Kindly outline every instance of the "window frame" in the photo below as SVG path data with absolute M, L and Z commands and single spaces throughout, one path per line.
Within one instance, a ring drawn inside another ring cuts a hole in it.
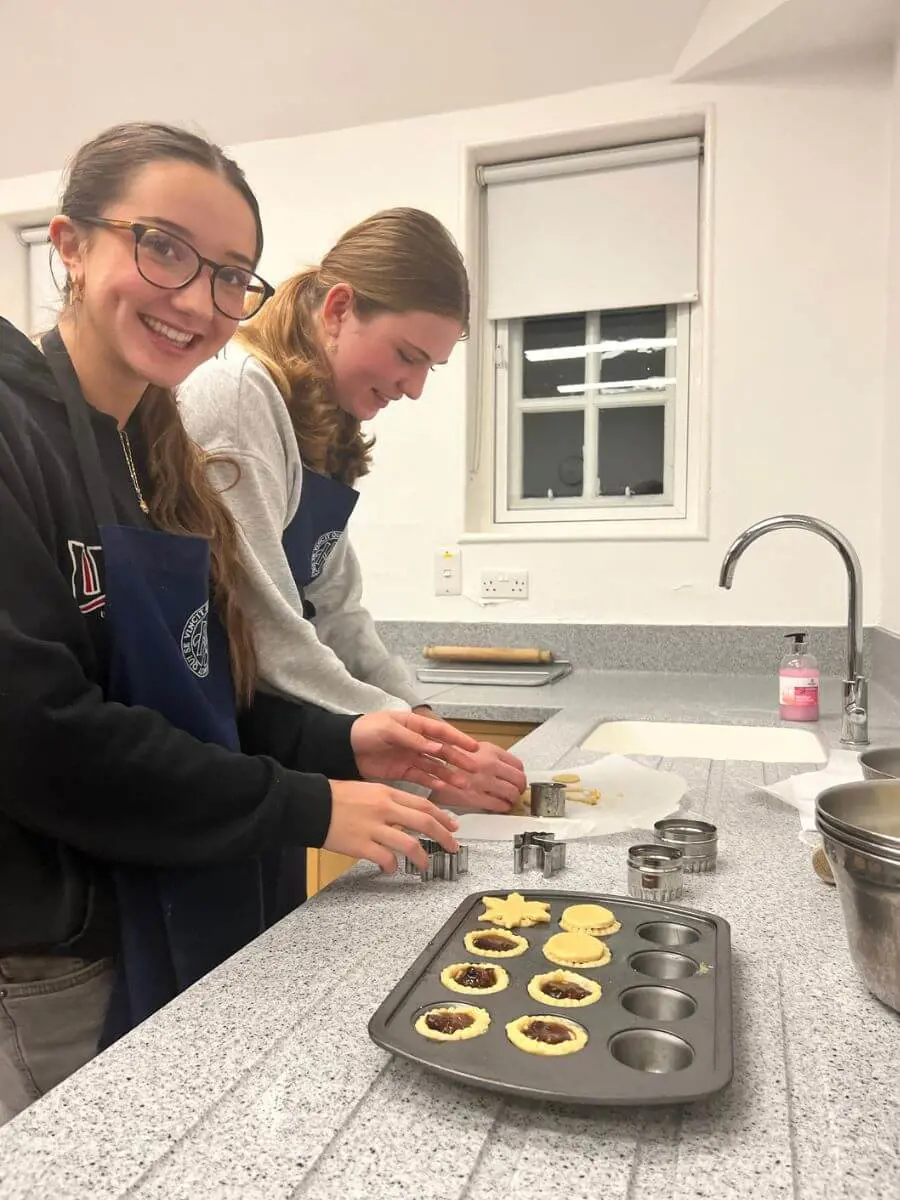
M 486 339 L 493 349 L 490 385 L 490 407 L 493 414 L 494 456 L 492 515 L 495 525 L 579 523 L 614 521 L 684 521 L 687 510 L 687 475 L 691 396 L 692 335 L 696 328 L 698 303 L 668 306 L 667 336 L 676 335 L 674 389 L 591 396 L 589 392 L 569 398 L 522 398 L 523 350 L 523 319 L 487 322 Z M 597 479 L 598 410 L 613 407 L 640 407 L 653 405 L 665 408 L 664 479 L 663 503 L 658 495 L 624 497 L 583 494 L 589 480 Z M 585 480 L 582 497 L 534 498 L 513 497 L 511 482 L 522 478 L 522 414 L 529 412 L 573 412 L 585 413 L 583 455 Z M 586 340 L 589 345 L 599 340 L 603 313 L 596 310 L 586 314 Z M 600 355 L 587 355 L 585 380 L 587 384 L 599 381 Z M 667 349 L 667 374 L 672 348 Z
M 16 230 L 17 238 L 24 251 L 26 318 L 24 326 L 31 338 L 46 331 L 55 325 L 63 303 L 63 297 L 57 284 L 53 269 L 53 249 L 46 223 L 23 225 Z M 48 300 L 45 293 L 35 289 L 36 270 L 45 266 L 55 292 L 52 300 Z M 42 252 L 40 264 L 35 264 L 35 255 L 46 250 L 46 264 Z
M 709 101 L 685 105 L 660 99 L 650 109 L 611 121 L 546 128 L 530 134 L 504 134 L 468 140 L 460 147 L 459 204 L 462 217 L 461 241 L 473 281 L 471 335 L 464 358 L 466 387 L 465 462 L 463 525 L 455 540 L 461 545 L 680 542 L 707 541 L 710 535 L 711 496 L 712 394 L 715 361 L 712 322 L 714 294 L 712 272 L 719 121 L 716 103 Z M 618 512 L 633 519 L 617 519 L 613 511 L 598 520 L 495 522 L 494 517 L 494 482 L 497 434 L 494 407 L 494 343 L 486 312 L 487 221 L 485 188 L 479 182 L 480 168 L 514 161 L 571 154 L 691 135 L 699 136 L 703 143 L 699 204 L 700 299 L 692 307 L 685 517 L 680 520 L 644 520 L 638 507 Z

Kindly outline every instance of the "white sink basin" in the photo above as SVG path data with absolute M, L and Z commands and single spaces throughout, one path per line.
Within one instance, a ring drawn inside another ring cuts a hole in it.
M 584 750 L 651 756 L 753 761 L 772 763 L 825 763 L 827 756 L 818 738 L 808 730 L 763 727 L 640 721 L 605 722 L 593 730 L 582 744 Z

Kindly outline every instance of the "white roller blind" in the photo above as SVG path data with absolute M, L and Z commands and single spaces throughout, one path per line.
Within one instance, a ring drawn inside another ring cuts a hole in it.
M 25 242 L 28 260 L 29 316 L 29 334 L 33 335 L 44 332 L 55 325 L 58 311 L 61 305 L 61 297 L 51 271 L 51 244 L 48 239 L 46 227 L 20 230 L 20 238 Z
M 700 138 L 689 138 L 613 150 L 483 168 L 479 176 L 486 189 L 487 235 L 487 306 L 489 319 L 690 302 L 698 298 L 698 265 Z

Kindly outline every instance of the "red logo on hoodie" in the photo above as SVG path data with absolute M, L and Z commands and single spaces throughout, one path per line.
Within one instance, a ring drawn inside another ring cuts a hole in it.
M 101 575 L 98 560 L 102 548 L 98 545 L 91 546 L 77 540 L 68 539 L 68 547 L 72 563 L 72 592 L 81 612 L 88 614 L 104 608 L 106 603 L 106 596 L 102 589 Z

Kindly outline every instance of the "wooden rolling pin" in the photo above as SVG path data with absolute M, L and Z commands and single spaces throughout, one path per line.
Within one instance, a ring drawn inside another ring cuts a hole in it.
M 553 652 L 536 648 L 473 647 L 470 646 L 424 646 L 422 653 L 426 659 L 443 662 L 494 663 L 510 663 L 529 664 L 548 663 L 553 661 Z

